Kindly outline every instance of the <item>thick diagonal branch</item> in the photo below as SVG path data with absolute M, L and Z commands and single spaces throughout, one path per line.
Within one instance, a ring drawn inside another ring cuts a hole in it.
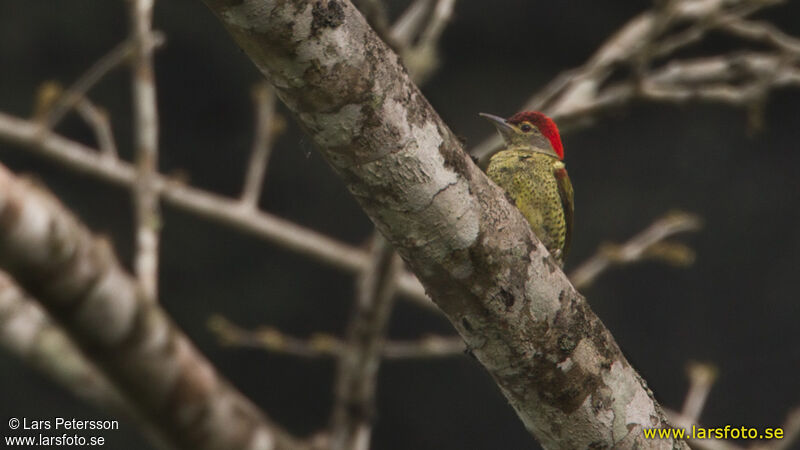
M 40 371 L 81 400 L 105 410 L 112 414 L 136 421 L 145 435 L 159 448 L 169 448 L 147 422 L 138 415 L 129 402 L 95 365 L 88 360 L 59 325 L 55 323 L 37 301 L 27 296 L 5 272 L 0 271 L 0 346 L 32 367 Z
M 282 2 L 205 0 L 238 43 L 260 69 L 387 240 L 400 253 L 494 379 L 531 433 L 547 448 L 687 448 L 683 442 L 643 440 L 642 428 L 667 425 L 665 415 L 640 377 L 622 355 L 613 338 L 532 233 L 524 219 L 470 159 L 458 141 L 407 76 L 397 58 L 375 34 L 348 0 L 330 0 Z
M 0 271 L 0 346 L 35 368 L 41 370 L 75 395 L 91 404 L 102 407 L 111 411 L 127 413 L 129 409 L 127 402 L 99 371 L 82 355 L 68 336 L 49 317 L 39 304 L 24 294 L 7 274 Z
M 54 199 L 40 188 L 17 178 L 0 165 L 0 266 L 41 302 L 52 316 L 57 318 L 84 353 L 115 385 L 141 417 L 145 418 L 164 440 L 178 448 L 219 450 L 242 449 L 303 448 L 267 420 L 260 411 L 221 377 L 157 304 L 146 300 L 139 286 L 120 266 L 107 244 L 96 238 Z

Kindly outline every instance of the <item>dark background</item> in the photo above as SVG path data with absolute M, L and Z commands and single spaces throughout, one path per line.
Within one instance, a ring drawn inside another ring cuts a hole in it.
M 795 279 L 800 268 L 800 180 L 800 89 L 775 91 L 766 106 L 764 131 L 750 134 L 745 111 L 718 105 L 636 105 L 564 138 L 566 159 L 576 192 L 576 226 L 568 270 L 591 255 L 602 241 L 624 241 L 669 209 L 680 208 L 703 216 L 705 229 L 683 239 L 697 251 L 697 262 L 687 270 L 650 262 L 607 272 L 584 294 L 663 404 L 679 410 L 687 388 L 684 366 L 689 359 L 716 363 L 721 373 L 701 418 L 707 426 L 779 427 L 791 407 L 800 405 L 800 310 Z M 327 424 L 334 362 L 272 355 L 257 350 L 222 348 L 205 326 L 209 316 L 218 312 L 245 326 L 270 325 L 302 337 L 318 331 L 342 334 L 353 297 L 353 278 L 262 241 L 170 207 L 165 207 L 160 278 L 161 301 L 180 325 L 233 383 L 294 434 L 307 435 Z M 503 2 L 461 1 L 441 43 L 442 68 L 422 90 L 453 130 L 474 145 L 493 131 L 476 114 L 481 111 L 507 116 L 560 71 L 580 65 L 614 31 L 651 3 L 640 1 Z M 155 27 L 167 34 L 167 44 L 156 56 L 161 132 L 159 165 L 164 173 L 187 172 L 193 185 L 228 195 L 238 195 L 251 143 L 253 115 L 249 91 L 260 75 L 199 0 L 157 1 Z M 467 356 L 446 359 L 384 363 L 380 374 L 374 449 L 457 449 L 538 448 L 484 370 Z M 128 34 L 125 1 L 86 1 L 0 0 L 0 111 L 28 117 L 38 84 L 53 79 L 68 85 Z M 261 203 L 264 210 L 360 246 L 370 234 L 370 222 L 291 120 L 289 130 L 277 143 Z M 72 172 L 1 142 L 0 159 L 15 171 L 35 174 L 95 231 L 111 237 L 121 259 L 129 265 L 133 246 L 129 192 Z M 8 354 L 0 352 L 0 434 L 5 435 L 7 418 L 92 417 L 102 416 Z M 110 111 L 120 153 L 130 161 L 132 140 L 128 70 L 119 68 L 91 91 L 90 98 Z M 447 322 L 406 302 L 399 302 L 390 327 L 393 338 L 414 338 L 426 333 L 452 333 Z M 134 449 L 148 446 L 132 425 L 124 422 L 120 431 L 106 432 L 107 448 Z M 800 34 L 800 6 L 796 3 L 761 15 L 789 32 Z M 93 145 L 92 132 L 72 115 L 57 131 Z M 701 54 L 736 44 L 714 35 L 694 53 Z M 392 2 L 392 15 L 398 14 L 407 2 Z

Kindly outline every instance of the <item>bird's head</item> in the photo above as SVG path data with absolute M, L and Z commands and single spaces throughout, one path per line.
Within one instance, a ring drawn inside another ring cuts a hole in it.
M 506 119 L 489 114 L 481 113 L 479 114 L 494 125 L 505 142 L 507 148 L 515 148 L 526 149 L 563 159 L 563 147 L 557 127 L 553 120 L 540 112 L 530 111 L 522 111 Z

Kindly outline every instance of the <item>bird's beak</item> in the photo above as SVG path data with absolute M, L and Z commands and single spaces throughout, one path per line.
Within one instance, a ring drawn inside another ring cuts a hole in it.
M 484 118 L 495 126 L 500 135 L 506 143 L 510 142 L 510 139 L 514 132 L 514 128 L 506 122 L 506 120 L 500 117 L 491 114 L 483 113 L 479 113 L 480 116 Z

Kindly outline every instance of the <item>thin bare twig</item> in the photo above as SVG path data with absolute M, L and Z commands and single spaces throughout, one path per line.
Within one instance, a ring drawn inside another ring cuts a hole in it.
M 111 126 L 108 115 L 106 111 L 96 106 L 86 98 L 79 100 L 75 106 L 76 110 L 80 115 L 90 126 L 93 130 L 101 153 L 104 157 L 116 159 L 118 155 Z
M 416 0 L 397 21 L 392 29 L 391 35 L 395 48 L 402 57 L 405 65 L 415 83 L 422 84 L 433 74 L 438 67 L 440 58 L 437 53 L 438 43 L 447 24 L 450 20 L 454 10 L 455 0 L 437 0 L 435 5 L 431 11 L 431 0 Z
M 275 96 L 271 86 L 264 81 L 254 86 L 252 93 L 256 111 L 255 134 L 250 159 L 248 163 L 247 170 L 241 201 L 244 206 L 256 209 L 263 186 L 266 171 L 272 149 L 274 138 L 279 130 L 276 125 L 277 121 L 275 115 Z
M 112 70 L 130 59 L 137 46 L 137 39 L 133 37 L 124 41 L 116 46 L 97 61 L 70 86 L 65 90 L 56 82 L 45 82 L 39 90 L 36 117 L 49 128 L 55 127 L 71 109 L 75 109 L 93 130 L 100 150 L 107 157 L 117 157 L 117 152 L 109 119 L 107 113 L 92 103 L 87 96 L 90 89 Z M 163 33 L 151 32 L 149 45 L 154 49 L 162 45 L 164 41 Z
M 208 326 L 222 345 L 256 348 L 270 352 L 304 358 L 332 358 L 340 356 L 346 345 L 339 337 L 324 333 L 316 333 L 307 338 L 300 338 L 288 335 L 274 327 L 260 327 L 254 330 L 248 330 L 234 324 L 222 316 L 216 315 L 209 319 Z M 463 354 L 466 348 L 462 339 L 457 336 L 444 336 L 428 335 L 415 340 L 385 340 L 381 353 L 382 358 L 395 360 L 449 357 Z
M 699 230 L 702 224 L 700 218 L 694 215 L 678 211 L 669 213 L 652 223 L 649 227 L 621 245 L 605 245 L 593 256 L 581 264 L 570 273 L 569 277 L 576 289 L 582 289 L 590 285 L 596 279 L 598 275 L 612 266 L 630 264 L 647 258 L 657 258 L 672 264 L 683 265 L 690 264 L 694 258 L 694 254 L 687 247 L 672 243 L 666 243 L 665 239 L 679 233 Z
M 136 248 L 134 266 L 137 277 L 147 297 L 153 300 L 157 299 L 160 215 L 158 195 L 154 186 L 158 162 L 158 117 L 153 62 L 153 39 L 151 29 L 154 0 L 129 0 L 132 34 L 135 45 L 133 51 L 132 77 L 135 135 L 135 151 L 137 163 L 138 175 L 134 190 L 134 197 L 136 224 Z
M 426 28 L 421 32 L 418 45 L 421 47 L 434 47 L 438 42 L 453 14 L 455 4 L 455 0 L 438 0 Z
M 392 27 L 391 32 L 392 41 L 402 48 L 407 48 L 411 47 L 416 37 L 420 32 L 424 24 L 432 5 L 432 0 L 414 0 L 410 6 L 406 9 Z
M 800 40 L 783 32 L 772 24 L 758 21 L 733 20 L 728 22 L 721 24 L 720 29 L 733 35 L 747 39 L 756 42 L 762 42 L 773 46 L 777 49 L 790 54 L 800 54 Z
M 665 38 L 659 42 L 652 42 L 648 58 L 653 59 L 666 56 L 701 40 L 711 31 L 717 29 L 724 29 L 730 22 L 739 21 L 761 9 L 770 5 L 763 1 L 755 2 L 744 1 L 727 9 L 721 8 L 710 11 L 686 29 Z
M 48 118 L 59 103 L 73 108 L 92 129 L 101 152 L 106 157 L 118 157 L 110 122 L 107 112 L 95 105 L 83 94 L 67 91 L 56 81 L 46 81 L 38 87 L 34 109 L 34 120 L 41 123 L 50 128 L 55 126 L 57 122 L 48 122 Z
M 83 98 L 87 97 L 88 91 L 112 70 L 130 58 L 137 44 L 135 39 L 129 39 L 119 44 L 95 63 L 70 86 L 60 96 L 52 105 L 43 120 L 48 127 L 54 127 L 73 106 Z M 157 47 L 163 44 L 164 40 L 163 34 L 153 31 L 150 45 Z
M 434 358 L 458 356 L 464 355 L 466 350 L 466 346 L 463 340 L 460 336 L 447 336 L 427 335 L 417 340 L 409 341 L 389 341 L 384 346 L 383 357 L 387 359 L 413 359 Z
M 681 415 L 693 422 L 697 422 L 705 405 L 709 393 L 717 377 L 718 373 L 716 367 L 709 363 L 690 362 L 687 366 L 687 373 L 690 385 L 681 411 Z
M 387 241 L 377 232 L 373 235 L 370 255 L 371 263 L 357 279 L 357 295 L 344 346 L 339 356 L 334 392 L 335 399 L 331 419 L 331 450 L 367 450 L 370 442 L 374 409 L 374 397 L 386 329 L 394 302 L 395 290 L 394 280 L 401 265 L 401 260 Z

